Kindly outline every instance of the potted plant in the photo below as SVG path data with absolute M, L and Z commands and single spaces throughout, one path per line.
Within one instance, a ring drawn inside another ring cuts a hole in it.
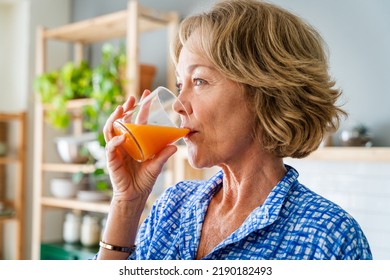
M 70 121 L 70 117 L 66 108 L 66 103 L 70 100 L 80 98 L 89 98 L 92 93 L 92 70 L 85 61 L 81 61 L 78 65 L 73 62 L 68 62 L 58 70 L 41 74 L 34 81 L 34 90 L 40 94 L 42 104 L 51 104 L 51 109 L 47 110 L 45 117 L 46 121 L 55 128 L 60 129 L 68 128 Z

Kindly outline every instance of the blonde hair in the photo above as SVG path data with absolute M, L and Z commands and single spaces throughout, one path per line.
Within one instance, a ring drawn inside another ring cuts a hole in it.
M 248 103 L 254 111 L 257 124 L 253 132 L 264 148 L 280 157 L 291 157 L 300 158 L 308 155 L 317 148 L 326 134 L 338 128 L 341 116 L 347 114 L 336 103 L 342 91 L 334 88 L 335 83 L 329 75 L 326 46 L 320 34 L 311 26 L 295 15 L 273 4 L 251 0 L 229 0 L 216 3 L 210 12 L 188 17 L 181 23 L 178 35 L 171 48 L 174 61 L 177 63 L 180 52 L 184 44 L 195 31 L 198 35 L 195 48 L 197 52 L 204 56 L 226 77 L 243 85 Z

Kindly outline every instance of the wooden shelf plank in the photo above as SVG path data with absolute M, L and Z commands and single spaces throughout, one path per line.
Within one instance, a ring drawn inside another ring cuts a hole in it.
M 19 163 L 19 161 L 20 161 L 18 157 L 14 156 L 1 156 L 0 159 L 0 164 L 6 164 Z
M 0 221 L 12 220 L 16 220 L 16 218 L 15 211 L 13 210 L 4 210 L 6 211 L 2 210 L 4 211 L 0 211 Z
M 16 219 L 14 215 L 1 215 L 0 213 L 0 222 L 13 221 L 17 220 Z
M 82 201 L 75 199 L 60 199 L 52 197 L 42 197 L 41 202 L 42 206 L 48 207 L 59 208 L 72 209 L 76 210 L 96 212 L 103 213 L 108 213 L 109 209 L 109 202 L 105 201 L 97 202 L 90 202 Z
M 356 161 L 379 162 L 390 162 L 390 147 L 324 147 L 320 148 L 307 157 L 301 160 L 317 160 L 340 161 Z M 179 146 L 178 151 L 175 156 L 183 160 L 187 160 L 187 151 L 185 146 Z
M 98 17 L 91 19 L 78 22 L 51 29 L 44 32 L 45 39 L 46 38 L 54 39 L 72 42 L 91 43 L 121 37 L 125 35 L 126 29 L 126 11 L 122 11 L 114 13 L 107 15 Z
M 0 112 L 0 119 L 1 121 L 18 120 L 22 120 L 25 114 L 24 112 L 14 113 L 8 113 Z
M 44 163 L 42 166 L 42 170 L 49 172 L 55 172 L 76 173 L 80 172 L 84 173 L 92 173 L 96 170 L 94 165 L 78 164 L 55 163 Z
M 53 39 L 71 42 L 77 42 L 85 44 L 89 44 L 111 39 L 125 37 L 127 29 L 127 22 L 128 12 L 126 10 L 100 16 L 92 19 L 81 21 L 63 26 L 62 27 L 50 29 L 44 32 L 45 39 Z M 170 15 L 148 9 L 142 9 L 140 12 L 140 32 L 145 32 L 165 27 L 170 18 Z
M 390 147 L 323 147 L 325 148 L 320 148 L 305 159 L 312 160 L 318 160 L 341 161 L 356 161 L 379 162 L 390 162 Z
M 81 98 L 79 99 L 75 99 L 67 101 L 66 106 L 67 109 L 70 110 L 79 109 L 85 106 L 94 104 L 94 100 L 91 98 Z M 46 110 L 52 109 L 52 105 L 50 104 L 43 104 L 43 109 Z

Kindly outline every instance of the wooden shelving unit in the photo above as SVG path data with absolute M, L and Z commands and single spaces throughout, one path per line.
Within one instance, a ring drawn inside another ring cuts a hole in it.
M 178 15 L 174 12 L 161 12 L 140 6 L 137 1 L 129 1 L 126 10 L 121 11 L 70 24 L 56 28 L 48 29 L 42 27 L 37 30 L 36 74 L 38 75 L 45 72 L 46 64 L 47 43 L 51 40 L 68 42 L 74 46 L 74 61 L 81 61 L 84 57 L 84 46 L 116 38 L 126 38 L 126 44 L 127 66 L 126 73 L 127 82 L 126 95 L 139 96 L 140 67 L 139 62 L 139 33 L 163 28 L 167 29 L 168 42 L 172 40 L 177 31 L 178 21 Z M 83 211 L 87 211 L 99 213 L 107 213 L 109 208 L 109 202 L 87 202 L 74 199 L 59 199 L 46 194 L 45 178 L 51 173 L 75 173 L 79 172 L 90 173 L 96 169 L 93 165 L 75 164 L 66 164 L 58 162 L 46 162 L 44 148 L 46 144 L 44 118 L 46 110 L 51 108 L 36 100 L 34 126 L 35 132 L 34 169 L 34 202 L 32 242 L 32 259 L 39 259 L 41 243 L 43 242 L 43 212 L 50 209 L 57 209 Z M 173 90 L 175 89 L 175 72 L 172 63 L 167 64 L 167 87 Z M 87 99 L 68 102 L 67 107 L 69 111 L 79 110 L 92 101 Z M 73 119 L 73 134 L 82 133 L 81 119 Z
M 6 122 L 10 124 L 14 123 L 17 127 L 16 134 L 11 136 L 16 146 L 12 147 L 12 151 L 8 151 L 4 156 L 0 156 L 0 166 L 6 169 L 11 165 L 15 165 L 15 181 L 12 186 L 7 183 L 6 182 L 5 187 L 12 187 L 14 190 L 14 194 L 12 198 L 5 197 L 0 198 L 1 202 L 4 203 L 4 209 L 0 211 L 0 259 L 2 259 L 4 234 L 3 236 L 3 224 L 9 222 L 14 222 L 16 226 L 15 241 L 15 258 L 19 260 L 24 258 L 24 242 L 25 200 L 24 202 L 25 184 L 26 148 L 26 112 L 21 112 L 19 113 L 0 113 L 0 122 Z M 12 240 L 13 238 L 8 237 L 7 240 Z

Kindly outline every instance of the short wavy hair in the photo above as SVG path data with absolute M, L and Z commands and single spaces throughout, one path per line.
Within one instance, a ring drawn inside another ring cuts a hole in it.
M 174 62 L 177 63 L 182 47 L 193 33 L 197 33 L 196 51 L 207 58 L 215 68 L 228 78 L 239 83 L 244 87 L 248 105 L 253 109 L 256 125 L 254 133 L 264 148 L 279 157 L 303 158 L 316 150 L 326 135 L 337 130 L 342 116 L 347 116 L 346 112 L 336 105 L 342 91 L 335 87 L 335 82 L 328 73 L 328 56 L 326 44 L 319 33 L 314 28 L 299 17 L 284 9 L 269 3 L 253 0 L 229 0 L 216 3 L 209 12 L 191 16 L 183 20 L 180 25 L 178 35 L 171 48 Z

